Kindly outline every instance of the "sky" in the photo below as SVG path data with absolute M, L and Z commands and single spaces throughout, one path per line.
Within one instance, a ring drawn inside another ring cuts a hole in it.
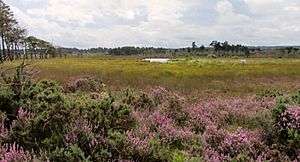
M 99 47 L 140 46 L 149 46 L 174 48 L 191 46 L 194 40 L 198 46 L 202 44 L 206 46 L 213 40 L 223 41 L 227 40 L 232 44 L 240 43 L 246 45 L 300 45 L 300 0 L 3 0 L 12 7 L 11 8 L 22 27 L 28 28 L 29 34 L 48 41 L 58 46 L 84 48 Z

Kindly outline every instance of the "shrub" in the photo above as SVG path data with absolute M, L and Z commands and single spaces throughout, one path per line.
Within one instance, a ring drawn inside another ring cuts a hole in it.
M 99 79 L 95 77 L 83 77 L 85 78 L 80 78 L 75 80 L 75 81 L 70 82 L 65 88 L 67 92 L 72 92 L 74 93 L 78 91 L 87 92 L 98 92 L 102 91 L 105 87 L 105 84 Z
M 276 89 L 262 89 L 264 90 L 260 90 L 257 94 L 257 97 L 262 98 L 274 98 L 278 97 L 283 96 L 283 93 L 280 91 Z
M 188 161 L 187 157 L 185 156 L 183 152 L 176 152 L 172 158 L 172 162 L 184 162 Z
M 275 121 L 275 125 L 277 129 L 275 130 L 273 140 L 272 142 L 275 143 L 281 144 L 278 149 L 284 152 L 289 156 L 293 158 L 297 158 L 300 148 L 300 107 L 298 106 L 293 106 L 284 104 L 279 102 L 273 110 L 272 110 Z
M 86 157 L 86 156 L 82 150 L 76 145 L 70 145 L 69 147 L 65 148 L 58 148 L 51 152 L 50 156 L 50 160 L 53 161 L 62 162 L 67 161 L 74 162 L 83 161 L 87 161 L 85 162 L 91 161 L 89 157 Z

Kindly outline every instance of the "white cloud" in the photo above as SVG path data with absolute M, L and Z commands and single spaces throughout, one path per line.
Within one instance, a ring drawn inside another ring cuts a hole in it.
M 249 23 L 251 22 L 251 18 L 245 15 L 241 14 L 235 13 L 232 3 L 231 3 L 227 0 L 220 0 L 216 5 L 216 10 L 219 14 L 218 20 L 218 24 L 222 25 L 237 26 L 237 25 L 239 26 L 243 23 Z
M 104 46 L 109 47 L 129 45 L 135 45 L 176 47 L 180 47 L 190 45 L 191 40 L 207 44 L 211 41 L 217 39 L 222 41 L 227 40 L 233 43 L 242 43 L 250 45 L 287 44 L 300 44 L 299 22 L 300 16 L 300 0 L 237 0 L 222 0 L 117 0 L 21 0 L 23 5 L 15 0 L 7 0 L 21 23 L 29 29 L 29 33 L 50 41 L 53 39 L 56 44 L 66 46 L 89 47 Z M 206 22 L 210 25 L 200 25 L 199 20 Z M 196 6 L 198 9 L 189 14 Z M 245 4 L 242 11 L 240 4 Z M 188 23 L 185 19 L 191 19 Z
M 219 14 L 229 15 L 233 14 L 233 5 L 227 0 L 222 0 L 218 2 L 216 6 L 216 9 Z

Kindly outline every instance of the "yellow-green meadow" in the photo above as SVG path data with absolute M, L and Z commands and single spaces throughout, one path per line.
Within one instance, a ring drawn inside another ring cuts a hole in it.
M 134 88 L 142 90 L 146 90 L 155 86 L 161 86 L 171 90 L 179 91 L 185 94 L 206 94 L 215 93 L 228 95 L 233 94 L 243 94 L 256 93 L 258 89 L 273 88 L 284 90 L 292 90 L 300 87 L 300 59 L 272 59 L 268 58 L 236 59 L 226 58 L 218 59 L 196 58 L 187 58 L 174 59 L 165 64 L 161 63 L 156 63 L 144 62 L 142 58 L 134 57 L 105 57 L 77 58 L 69 57 L 71 58 L 29 61 L 34 69 L 41 72 L 36 76 L 40 79 L 53 79 L 63 84 L 75 79 L 82 77 L 88 77 L 92 76 L 101 79 L 107 85 L 113 89 L 118 90 L 128 86 Z M 5 63 L 2 67 L 12 66 L 12 63 Z M 13 63 L 17 66 L 18 62 Z

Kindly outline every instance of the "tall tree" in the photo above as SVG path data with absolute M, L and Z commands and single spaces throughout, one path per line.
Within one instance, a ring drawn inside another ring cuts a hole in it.
M 34 37 L 26 37 L 26 30 L 20 27 L 17 21 L 14 17 L 13 12 L 11 11 L 9 6 L 5 4 L 2 0 L 0 0 L 0 38 L 1 36 L 0 42 L 1 40 L 0 47 L 0 63 L 1 63 L 6 60 L 13 60 L 22 58 L 21 53 L 25 54 L 25 58 L 28 58 L 27 49 L 28 47 L 31 51 L 31 58 L 33 58 L 33 53 L 36 59 L 37 58 L 37 54 L 39 54 L 39 58 L 47 58 L 48 55 L 55 52 L 55 49 L 50 43 Z M 52 54 L 53 57 L 56 54 Z
M 11 41 L 13 48 L 11 49 L 15 52 L 13 54 L 16 59 L 20 59 L 21 57 L 22 50 L 21 52 L 20 47 L 23 46 L 24 48 L 24 40 L 26 37 L 26 30 L 21 28 L 22 27 L 16 26 L 17 27 L 13 28 L 12 35 L 12 43 Z
M 195 51 L 197 47 L 196 43 L 194 41 L 192 44 L 192 51 Z
M 10 12 L 9 7 L 10 6 L 8 6 L 1 0 L 0 1 L 0 32 L 1 42 L 2 50 L 1 61 L 4 61 L 6 57 L 5 50 L 5 38 L 4 36 L 6 29 L 9 19 Z
M 12 36 L 12 30 L 17 23 L 17 22 L 14 18 L 14 16 L 9 6 L 5 4 L 2 0 L 0 0 L 0 28 L 2 51 L 2 58 L 3 60 L 7 59 L 7 55 L 10 60 L 12 58 L 10 53 Z M 6 52 L 7 49 L 7 54 Z M 6 47 L 6 51 L 5 49 Z
M 210 46 L 214 48 L 214 51 L 219 53 L 220 55 L 220 52 L 222 49 L 221 43 L 217 41 L 212 41 L 210 44 Z

